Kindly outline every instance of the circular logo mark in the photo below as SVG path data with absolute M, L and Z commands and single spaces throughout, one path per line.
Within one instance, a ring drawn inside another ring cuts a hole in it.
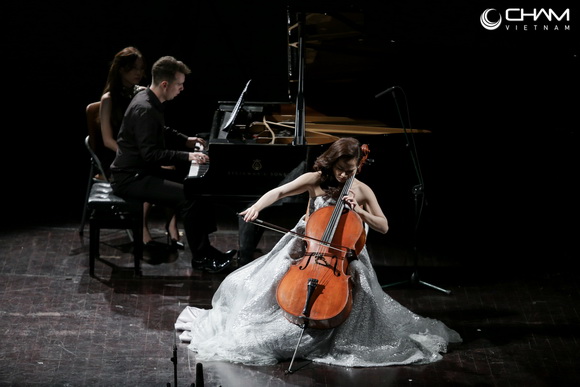
M 255 159 L 257 160 L 253 160 L 252 166 L 251 166 L 253 170 L 258 171 L 262 169 L 263 168 L 262 161 L 259 159 Z
M 488 30 L 493 30 L 497 29 L 500 25 L 502 20 L 501 15 L 500 13 L 499 18 L 496 22 L 489 21 L 488 15 L 491 11 L 495 11 L 495 9 L 487 9 L 481 14 L 480 19 L 480 21 L 483 27 L 487 29 Z

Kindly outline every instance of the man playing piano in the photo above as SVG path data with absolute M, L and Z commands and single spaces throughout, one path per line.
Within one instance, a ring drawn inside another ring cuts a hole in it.
M 228 267 L 236 251 L 232 250 L 224 253 L 211 246 L 208 235 L 216 230 L 215 218 L 211 207 L 201 199 L 193 201 L 187 199 L 184 193 L 183 186 L 175 172 L 162 166 L 196 162 L 201 164 L 209 162 L 207 155 L 201 152 L 172 150 L 166 147 L 167 143 L 183 144 L 190 148 L 206 144 L 203 139 L 196 137 L 189 137 L 164 125 L 164 102 L 172 100 L 184 89 L 185 76 L 191 72 L 184 63 L 168 56 L 159 59 L 152 67 L 152 85 L 134 97 L 125 113 L 117 139 L 118 147 L 115 159 L 111 165 L 112 185 L 115 194 L 121 197 L 139 200 L 175 209 L 182 217 L 188 244 L 192 254 L 192 265 L 194 269 L 202 268 L 211 272 L 218 272 Z

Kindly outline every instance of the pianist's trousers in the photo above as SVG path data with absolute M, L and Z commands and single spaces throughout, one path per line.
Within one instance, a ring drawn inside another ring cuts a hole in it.
M 239 231 L 239 244 L 240 248 L 239 253 L 239 264 L 244 265 L 250 262 L 254 259 L 254 253 L 256 250 L 262 236 L 264 232 L 264 228 L 245 221 L 240 217 L 238 221 Z
M 168 176 L 172 177 L 169 173 L 161 171 L 158 175 L 113 173 L 113 177 L 111 185 L 115 194 L 123 198 L 134 199 L 173 209 L 182 219 L 184 228 L 193 259 L 200 260 L 209 254 L 210 244 L 208 235 L 217 230 L 214 212 L 210 203 L 203 199 L 190 200 L 186 198 L 182 184 L 166 178 Z

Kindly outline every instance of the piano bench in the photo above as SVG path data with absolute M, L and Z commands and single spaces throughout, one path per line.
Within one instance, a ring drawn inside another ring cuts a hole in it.
M 110 183 L 106 182 L 97 182 L 92 185 L 89 195 L 87 206 L 90 214 L 89 221 L 90 232 L 89 243 L 89 272 L 91 277 L 94 277 L 95 260 L 100 257 L 100 233 L 101 229 L 122 229 L 127 230 L 133 243 L 134 270 L 135 276 L 142 276 L 140 262 L 143 256 L 143 245 L 142 241 L 143 229 L 143 202 L 125 200 L 113 194 Z

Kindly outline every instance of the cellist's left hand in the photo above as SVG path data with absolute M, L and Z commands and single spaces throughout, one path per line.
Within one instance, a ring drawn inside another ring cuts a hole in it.
M 354 193 L 352 190 L 349 190 L 349 194 L 343 197 L 343 201 L 350 207 L 350 209 L 354 211 L 358 206 L 359 206 Z

